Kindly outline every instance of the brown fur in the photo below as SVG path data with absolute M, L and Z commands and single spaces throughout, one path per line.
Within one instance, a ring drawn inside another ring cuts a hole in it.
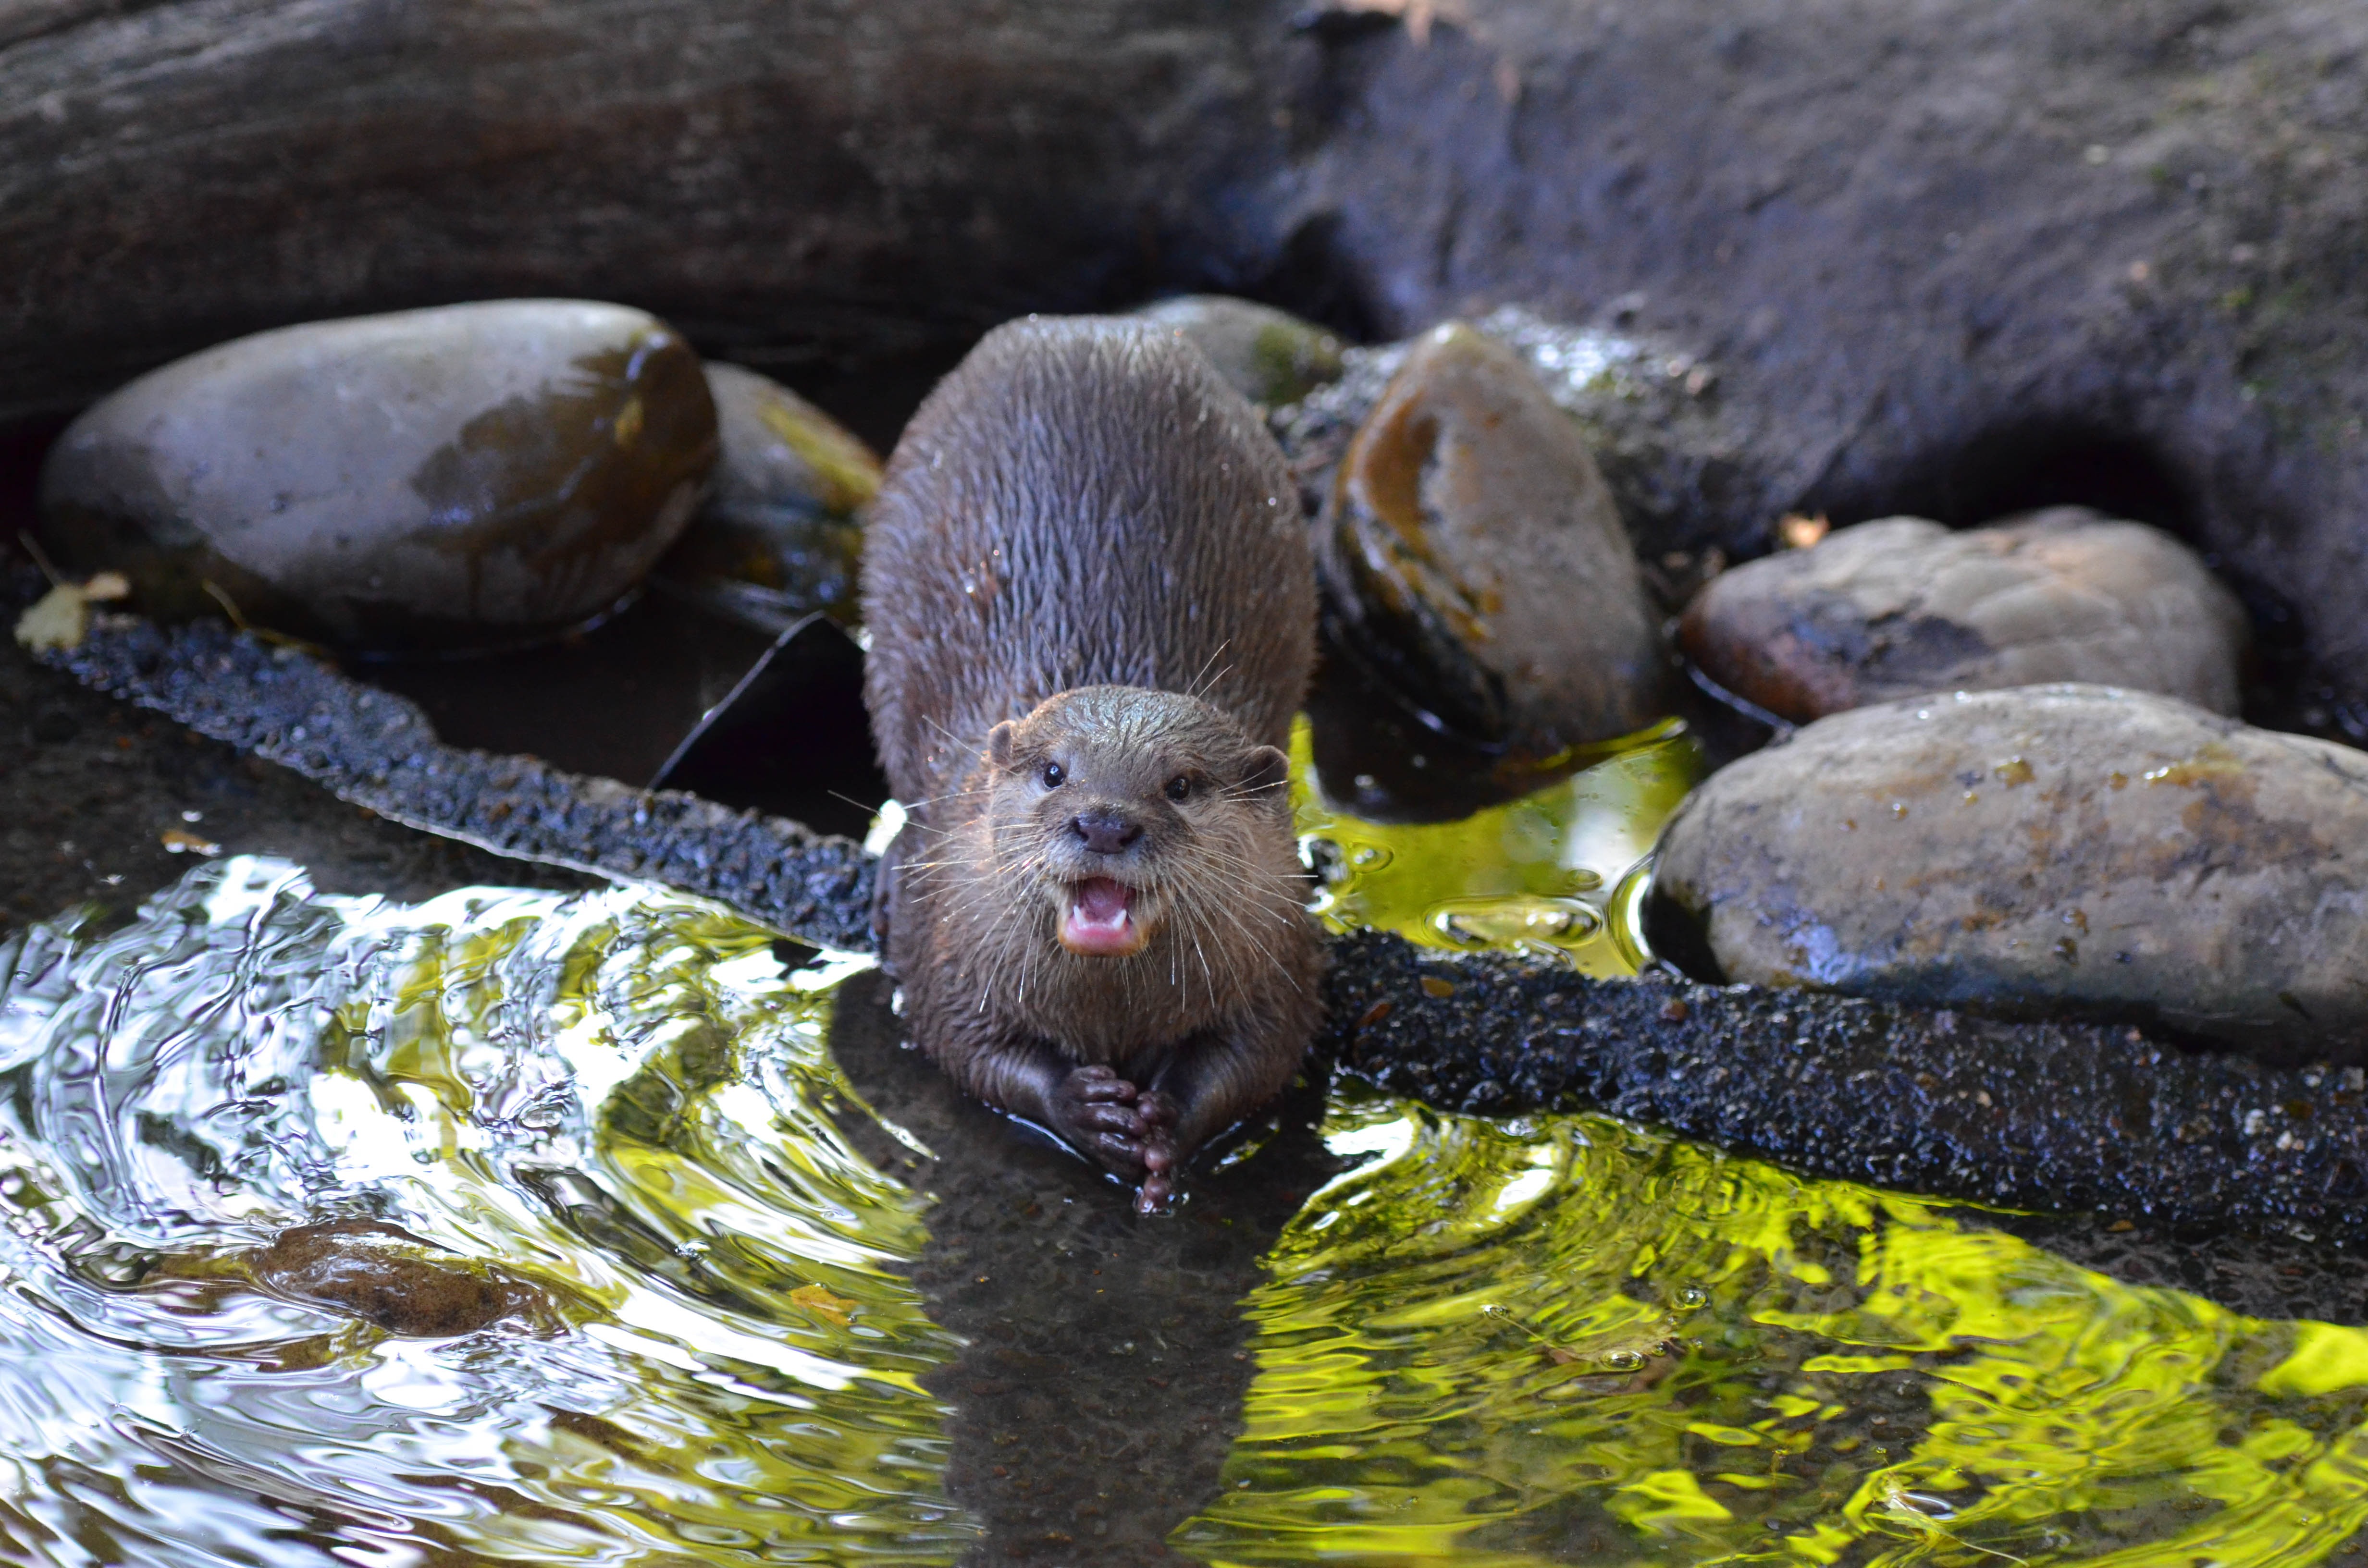
M 1314 573 L 1288 471 L 1247 405 L 1179 338 L 1136 323 L 1066 320 L 1016 323 L 991 334 L 925 403 L 896 449 L 869 527 L 864 575 L 868 702 L 889 780 L 911 814 L 882 877 L 886 949 L 916 1040 L 967 1091 L 1055 1131 L 1160 1203 L 1192 1148 L 1276 1095 L 1294 1073 L 1317 1019 L 1318 950 L 1292 835 L 1282 745 L 1313 664 Z M 1126 885 L 1145 945 L 1126 957 L 1068 950 L 1054 935 L 1065 902 L 1087 877 Z M 1134 835 L 1123 847 L 1093 847 L 1081 824 L 1107 819 Z

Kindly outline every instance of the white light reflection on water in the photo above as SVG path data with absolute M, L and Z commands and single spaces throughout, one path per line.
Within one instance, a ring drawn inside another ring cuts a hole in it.
M 205 866 L 120 933 L 37 927 L 0 960 L 0 1558 L 70 1563 L 949 1562 L 979 1537 L 943 1493 L 945 1414 L 918 1381 L 954 1355 L 902 1275 L 923 1245 L 918 1199 L 858 1159 L 824 1112 L 855 1101 L 821 1044 L 830 986 L 861 963 L 837 958 L 785 974 L 760 930 L 700 903 L 645 888 L 571 896 L 476 889 L 416 906 L 313 896 L 294 867 L 245 858 Z M 2312 1562 L 2368 1517 L 2368 1333 L 2245 1318 L 2177 1291 L 2128 1288 L 1918 1199 L 1803 1177 L 1597 1117 L 1455 1118 L 1347 1087 L 1334 1093 L 1323 1135 L 1346 1168 L 1284 1229 L 1246 1307 L 1258 1373 L 1220 1495 L 1169 1544 L 1211 1562 L 1843 1563 L 1951 1568 L 1999 1560 L 2146 1568 Z M 410 1339 L 267 1290 L 251 1251 L 287 1224 L 343 1217 L 398 1223 L 459 1268 L 532 1288 L 541 1304 L 473 1333 Z
M 14 1503 L 0 1508 L 0 1551 L 57 1562 L 950 1562 L 975 1535 L 941 1495 L 941 1411 L 916 1380 L 951 1351 L 895 1272 L 921 1242 L 915 1199 L 849 1153 L 820 1108 L 848 1097 L 820 1047 L 825 1000 L 781 971 L 762 931 L 697 902 L 643 889 L 574 896 L 473 889 L 414 907 L 313 895 L 295 867 L 245 858 L 204 867 L 111 937 L 38 927 L 0 958 L 0 1255 L 14 1288 L 0 1294 L 0 1438 Z M 287 1224 L 363 1217 L 400 1225 L 461 1268 L 495 1268 L 548 1298 L 552 1323 L 509 1319 L 470 1335 L 414 1339 L 268 1294 L 245 1259 Z

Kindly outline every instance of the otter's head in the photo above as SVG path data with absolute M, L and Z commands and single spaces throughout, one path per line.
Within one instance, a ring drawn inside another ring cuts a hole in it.
M 1048 699 L 1022 720 L 996 724 L 988 738 L 992 824 L 999 860 L 1022 871 L 1063 949 L 1087 958 L 1122 958 L 1142 952 L 1179 919 L 1199 926 L 1216 909 L 1238 921 L 1246 897 L 1256 905 L 1291 842 L 1286 756 L 1273 746 L 1255 743 L 1222 710 L 1189 696 L 1122 686 L 1072 689 Z

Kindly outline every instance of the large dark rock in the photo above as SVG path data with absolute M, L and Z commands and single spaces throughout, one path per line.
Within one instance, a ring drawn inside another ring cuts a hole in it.
M 565 290 L 652 307 L 711 350 L 761 367 L 939 345 L 1023 311 L 1107 308 L 1179 288 L 1240 291 L 1382 337 L 1508 300 L 1668 345 L 1733 442 L 1731 461 L 1685 468 L 1653 548 L 1757 553 L 1781 511 L 1826 509 L 1839 522 L 1907 512 L 1958 524 L 2058 501 L 2169 525 L 2251 584 L 2271 631 L 2297 639 L 2330 695 L 2296 717 L 2338 723 L 2368 688 L 2368 558 L 2358 534 L 2368 503 L 2368 10 L 2316 0 L 1680 0 L 1643 7 L 1502 0 L 1358 10 L 1293 0 L 1099 0 L 1016 10 L 995 0 L 919 0 L 889 12 L 798 0 L 368 5 L 326 1 L 41 6 L 0 26 L 0 412 L 72 407 L 150 366 L 242 330 L 432 301 Z
M 1352 659 L 1452 734 L 1532 762 L 1641 729 L 1659 716 L 1665 660 L 1656 619 L 1612 497 L 1577 431 L 1512 349 L 1464 324 L 1448 323 L 1417 342 L 1349 443 L 1316 524 L 1327 660 Z
M 1706 958 L 1727 980 L 2048 1016 L 2089 1015 L 2140 1018 L 2248 1045 L 2272 1058 L 2368 1061 L 2368 756 L 2328 742 L 2254 729 L 2172 699 L 2097 687 L 2055 686 L 1917 699 L 1837 714 L 1722 770 L 1695 790 L 1665 830 L 1655 876 L 1655 946 Z
M 1805 722 L 1845 709 L 1922 694 L 2067 681 L 2119 686 L 2175 697 L 2226 714 L 2237 711 L 2248 627 L 2243 607 L 2185 547 L 2159 530 L 2064 506 L 1994 527 L 1953 532 L 1924 518 L 1892 517 L 1841 529 L 1811 547 L 1766 557 L 1715 577 L 1688 608 L 1680 624 L 1679 645 L 1697 666 L 1729 691 L 1791 722 Z
M 222 613 L 360 653 L 403 653 L 515 644 L 571 628 L 608 610 L 633 588 L 689 521 L 716 454 L 716 415 L 695 355 L 664 323 L 632 308 L 574 301 L 508 301 L 305 324 L 234 340 L 154 370 L 91 407 L 59 437 L 41 474 L 42 539 L 67 569 L 121 571 L 143 611 L 170 619 Z

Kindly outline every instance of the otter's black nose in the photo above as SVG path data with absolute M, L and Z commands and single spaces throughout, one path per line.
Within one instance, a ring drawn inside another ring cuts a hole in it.
M 1114 812 L 1093 810 L 1072 818 L 1071 827 L 1090 851 L 1104 854 L 1118 854 L 1133 844 L 1142 834 L 1141 825 Z

